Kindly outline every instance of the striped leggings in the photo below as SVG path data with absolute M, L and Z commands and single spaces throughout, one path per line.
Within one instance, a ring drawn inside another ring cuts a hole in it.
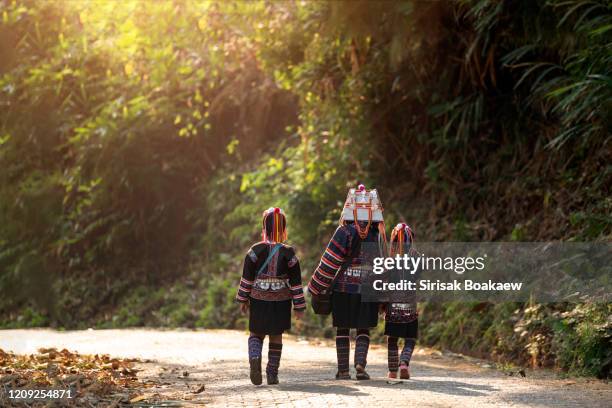
M 269 343 L 268 356 L 268 360 L 266 368 L 266 374 L 278 374 L 282 352 L 282 343 L 277 343 L 270 341 Z M 263 346 L 264 335 L 259 335 L 251 334 L 248 340 L 248 349 L 249 359 L 257 358 L 261 359 Z
M 398 345 L 399 337 L 388 336 L 387 342 L 388 350 L 388 367 L 390 372 L 397 372 L 398 370 L 400 361 L 404 364 L 409 365 L 411 358 L 413 352 L 416 344 L 416 339 L 412 338 L 408 338 L 404 339 L 404 345 L 400 356 L 399 354 Z
M 350 339 L 350 328 L 337 328 L 336 340 L 336 344 L 338 367 L 338 372 L 349 372 Z M 357 329 L 355 345 L 355 349 L 354 362 L 355 366 L 360 365 L 365 368 L 367 362 L 367 356 L 370 342 L 369 333 L 369 329 Z

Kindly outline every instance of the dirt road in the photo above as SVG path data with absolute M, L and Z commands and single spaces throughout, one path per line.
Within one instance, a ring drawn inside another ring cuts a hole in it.
M 495 369 L 481 367 L 473 361 L 457 356 L 446 356 L 429 349 L 418 349 L 411 365 L 413 380 L 389 383 L 386 379 L 386 348 L 373 346 L 368 361 L 368 370 L 374 379 L 367 381 L 337 381 L 332 379 L 336 371 L 334 346 L 330 341 L 308 341 L 289 336 L 285 340 L 280 372 L 281 385 L 255 387 L 249 383 L 247 365 L 247 336 L 244 332 L 219 330 L 196 331 L 131 329 L 127 330 L 98 330 L 59 332 L 48 330 L 0 330 L 0 348 L 17 353 L 33 353 L 40 347 L 65 348 L 87 354 L 105 353 L 118 357 L 135 357 L 146 361 L 139 364 L 139 378 L 156 382 L 149 392 L 158 394 L 168 401 L 180 401 L 175 405 L 312 407 L 333 406 L 394 407 L 408 405 L 423 407 L 477 406 L 482 407 L 564 407 L 585 406 L 612 407 L 612 385 L 600 381 L 581 379 L 559 379 L 549 372 L 527 372 L 527 377 L 509 376 Z M 205 384 L 205 390 L 197 395 L 191 392 Z M 267 340 L 264 346 L 264 364 L 267 347 Z

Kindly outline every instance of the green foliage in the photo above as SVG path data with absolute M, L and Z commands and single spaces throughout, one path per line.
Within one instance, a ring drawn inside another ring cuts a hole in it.
M 41 327 L 49 324 L 49 319 L 35 310 L 30 307 L 26 307 L 19 312 L 15 319 L 5 320 L 4 319 L 0 320 L 0 326 L 8 328 Z
M 137 1 L 99 5 L 69 2 L 24 2 L 1 2 L 3 55 L 0 82 L 2 111 L 0 161 L 3 170 L 0 181 L 0 263 L 3 294 L 11 293 L 7 309 L 34 301 L 48 313 L 55 313 L 54 305 L 40 302 L 50 297 L 36 296 L 39 285 L 54 290 L 53 282 L 65 276 L 93 279 L 102 270 L 102 280 L 123 279 L 135 284 L 158 284 L 185 274 L 173 266 L 186 264 L 196 241 L 212 226 L 193 223 L 193 212 L 197 210 L 199 219 L 217 216 L 203 196 L 215 171 L 229 159 L 225 146 L 233 140 L 243 140 L 231 150 L 241 160 L 248 160 L 262 141 L 280 137 L 292 118 L 292 97 L 266 78 L 251 59 L 255 50 L 247 36 L 228 34 L 235 23 L 220 16 L 216 5 L 156 3 Z M 272 118 L 271 111 L 281 112 L 281 118 Z M 240 116 L 238 123 L 227 119 Z M 173 13 L 174 19 L 161 18 Z
M 216 280 L 210 283 L 206 292 L 203 297 L 204 301 L 204 306 L 199 314 L 197 324 L 206 328 L 231 328 L 236 327 L 238 316 L 238 311 L 235 302 L 236 279 L 226 279 L 224 280 Z
M 612 351 L 609 346 L 612 335 L 612 326 L 609 320 L 612 310 L 610 304 L 554 304 L 550 305 L 509 303 L 496 304 L 478 303 L 452 303 L 443 305 L 437 304 L 428 304 L 423 307 L 421 322 L 421 340 L 425 343 L 483 357 L 492 357 L 501 364 L 510 362 L 534 367 L 551 366 L 578 374 L 609 378 L 611 374 Z

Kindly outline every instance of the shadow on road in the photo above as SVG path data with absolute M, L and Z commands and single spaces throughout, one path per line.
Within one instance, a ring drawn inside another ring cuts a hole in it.
M 487 385 L 470 383 L 453 380 L 437 380 L 418 378 L 405 381 L 389 381 L 377 378 L 366 381 L 349 380 L 341 381 L 332 380 L 334 376 L 321 377 L 321 369 L 306 369 L 298 370 L 290 369 L 282 373 L 286 381 L 278 387 L 283 390 L 327 394 L 358 395 L 369 395 L 366 388 L 386 388 L 394 390 L 401 388 L 407 391 L 425 391 L 457 396 L 486 396 L 499 390 L 495 387 Z M 383 371 L 380 367 L 374 367 L 371 373 Z M 334 383 L 329 384 L 330 380 Z
M 334 380 L 335 368 L 333 362 L 324 365 L 320 362 L 292 364 L 288 367 L 281 366 L 279 375 L 281 383 L 272 387 L 265 385 L 253 387 L 248 378 L 248 368 L 242 359 L 227 359 L 194 366 L 175 364 L 157 364 L 154 371 L 145 370 L 141 376 L 144 381 L 150 381 L 156 385 L 156 390 L 167 397 L 181 398 L 186 404 L 239 405 L 246 401 L 237 397 L 256 400 L 271 398 L 276 402 L 320 398 L 319 404 L 332 404 L 336 395 L 340 402 L 348 398 L 365 398 L 384 403 L 407 399 L 424 400 L 437 400 L 436 393 L 444 401 L 454 404 L 469 398 L 471 402 L 486 406 L 502 401 L 506 404 L 513 404 L 543 407 L 575 406 L 580 404 L 580 397 L 560 388 L 534 386 L 527 380 L 510 379 L 488 371 L 474 372 L 454 372 L 425 364 L 416 363 L 413 368 L 413 378 L 405 381 L 386 379 L 386 364 L 370 364 L 367 369 L 373 377 L 370 381 L 344 380 L 340 381 Z M 194 391 L 202 384 L 206 384 L 206 391 L 194 395 Z M 500 382 L 507 382 L 509 388 L 502 387 Z M 193 402 L 184 400 L 193 395 Z

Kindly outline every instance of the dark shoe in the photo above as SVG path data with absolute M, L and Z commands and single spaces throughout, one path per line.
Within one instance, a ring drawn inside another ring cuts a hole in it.
M 366 372 L 364 367 L 360 365 L 357 365 L 356 368 L 356 379 L 359 380 L 369 380 L 370 378 L 369 374 Z
M 350 374 L 347 370 L 347 372 L 342 372 L 338 371 L 335 377 L 338 380 L 349 380 L 351 379 Z
M 253 385 L 261 385 L 262 383 L 261 359 L 262 358 L 254 358 L 249 360 L 250 366 L 250 379 Z
M 400 366 L 400 379 L 410 379 L 410 374 L 408 365 L 403 364 L 401 365 Z
M 267 384 L 270 385 L 274 385 L 279 384 L 278 374 L 272 374 L 266 373 Z

